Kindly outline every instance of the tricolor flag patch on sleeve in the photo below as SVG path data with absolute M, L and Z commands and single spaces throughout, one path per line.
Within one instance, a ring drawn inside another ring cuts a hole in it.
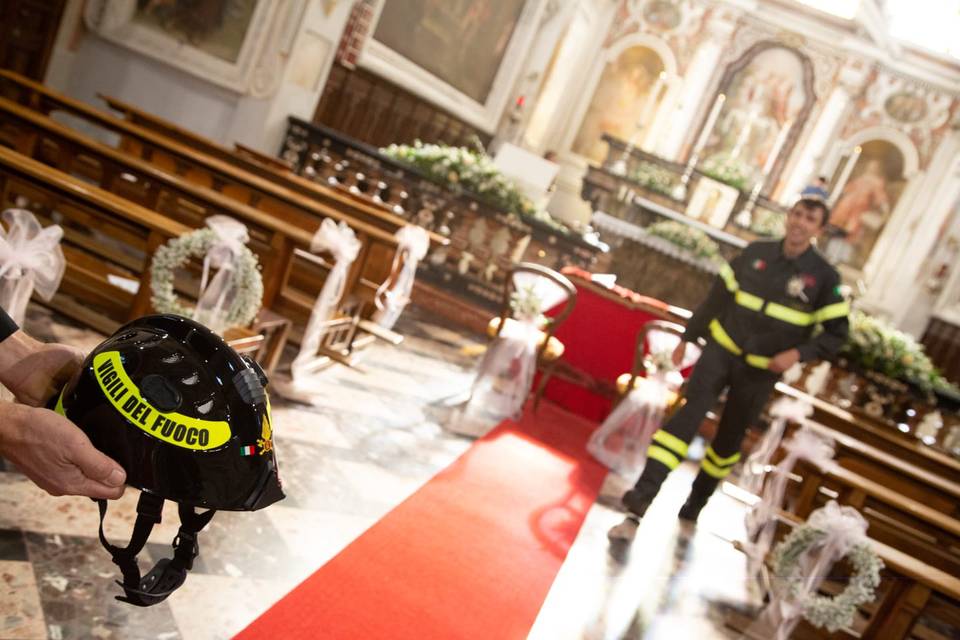
M 255 455 L 256 451 L 255 446 L 243 446 L 240 451 L 242 456 L 250 456 Z

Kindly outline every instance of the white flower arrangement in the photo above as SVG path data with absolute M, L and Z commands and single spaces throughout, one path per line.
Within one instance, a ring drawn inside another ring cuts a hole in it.
M 773 550 L 773 573 L 785 582 L 788 594 L 801 606 L 804 618 L 815 626 L 833 632 L 851 625 L 855 614 L 860 606 L 873 600 L 880 581 L 880 572 L 884 565 L 871 546 L 867 543 L 856 544 L 845 556 L 855 570 L 846 588 L 834 597 L 802 593 L 804 578 L 798 571 L 799 560 L 807 550 L 822 540 L 826 534 L 823 530 L 805 524 L 796 528 Z
M 645 229 L 648 234 L 662 238 L 682 248 L 699 258 L 710 260 L 721 260 L 719 245 L 700 230 L 682 223 L 667 220 L 655 223 Z
M 749 191 L 753 177 L 753 172 L 747 164 L 741 160 L 733 158 L 729 154 L 723 153 L 714 155 L 706 159 L 700 169 L 704 174 L 718 181 L 744 192 Z
M 476 151 L 463 147 L 456 147 L 439 144 L 425 144 L 418 140 L 412 146 L 393 144 L 379 150 L 385 155 L 408 164 L 447 184 L 452 189 L 462 189 L 477 195 L 509 214 L 536 219 L 564 232 L 570 232 L 569 228 L 553 218 L 546 210 L 538 208 L 522 194 L 513 182 L 502 174 L 491 158 L 482 149 Z
M 945 379 L 932 363 L 921 345 L 910 335 L 900 331 L 878 318 L 854 309 L 849 316 L 850 330 L 847 341 L 839 354 L 863 369 L 880 373 L 891 378 L 912 384 L 924 392 L 939 391 L 950 393 L 960 393 L 960 389 Z
M 537 293 L 534 283 L 519 287 L 512 292 L 510 298 L 510 307 L 513 315 L 519 319 L 526 320 L 532 320 L 536 326 L 541 327 L 545 324 L 547 320 L 543 313 L 543 301 Z
M 196 230 L 169 241 L 156 250 L 151 265 L 152 305 L 157 312 L 175 314 L 190 317 L 193 310 L 180 304 L 174 289 L 174 272 L 191 258 L 202 258 L 219 239 L 213 229 L 206 228 Z M 232 283 L 237 289 L 226 317 L 227 326 L 246 326 L 252 321 L 260 309 L 263 296 L 263 285 L 257 257 L 244 245 L 236 256 L 232 273 Z

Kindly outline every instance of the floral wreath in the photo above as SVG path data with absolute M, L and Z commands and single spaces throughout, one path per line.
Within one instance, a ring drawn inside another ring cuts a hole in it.
M 869 543 L 860 543 L 853 546 L 845 556 L 855 570 L 846 588 L 835 597 L 821 596 L 815 593 L 805 595 L 801 593 L 804 580 L 797 572 L 800 557 L 809 549 L 819 543 L 826 535 L 826 531 L 807 525 L 801 525 L 782 541 L 773 551 L 773 573 L 787 583 L 787 592 L 800 607 L 804 618 L 814 626 L 834 632 L 851 624 L 859 606 L 875 599 L 875 591 L 880 582 L 880 571 L 884 565 Z
M 180 304 L 174 289 L 174 271 L 185 264 L 192 257 L 202 258 L 219 239 L 214 229 L 199 229 L 170 240 L 156 250 L 151 266 L 152 305 L 157 312 L 191 316 L 193 310 Z M 234 257 L 231 284 L 237 289 L 227 313 L 226 322 L 228 326 L 246 326 L 253 320 L 262 305 L 263 285 L 257 257 L 244 245 Z

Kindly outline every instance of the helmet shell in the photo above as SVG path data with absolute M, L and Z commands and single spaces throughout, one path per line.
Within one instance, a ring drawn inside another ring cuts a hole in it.
M 95 447 L 124 466 L 129 485 L 184 505 L 221 510 L 258 510 L 283 498 L 273 440 L 269 399 L 264 387 L 268 380 L 255 362 L 236 353 L 222 338 L 192 319 L 169 314 L 146 316 L 124 325 L 88 355 L 81 369 L 64 388 L 57 401 L 56 410 L 78 425 L 89 437 Z

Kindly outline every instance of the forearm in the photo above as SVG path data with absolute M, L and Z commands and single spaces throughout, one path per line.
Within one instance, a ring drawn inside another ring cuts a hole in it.
M 10 387 L 11 378 L 14 374 L 23 375 L 18 370 L 18 364 L 22 363 L 28 356 L 36 352 L 41 347 L 41 343 L 29 336 L 21 330 L 16 330 L 12 334 L 5 337 L 0 343 L 0 384 Z M 2 318 L 0 318 L 0 324 L 2 324 Z

